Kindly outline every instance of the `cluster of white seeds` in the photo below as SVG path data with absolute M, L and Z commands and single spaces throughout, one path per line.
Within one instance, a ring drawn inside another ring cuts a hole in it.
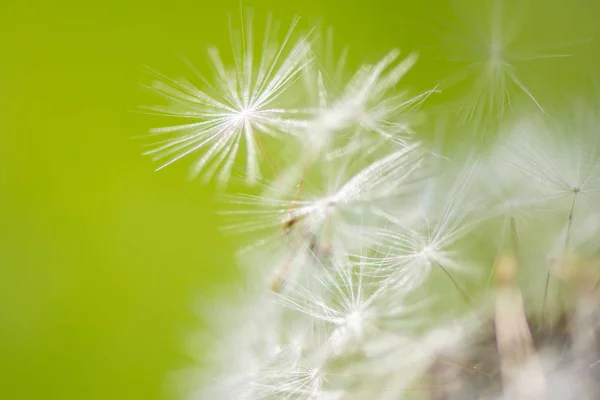
M 208 50 L 214 76 L 209 80 L 196 71 L 196 83 L 159 76 L 151 87 L 168 102 L 147 110 L 178 119 L 177 124 L 152 130 L 154 147 L 148 153 L 165 166 L 183 158 L 193 159 L 192 175 L 225 185 L 241 173 L 249 191 L 227 197 L 228 228 L 243 235 L 246 244 L 238 256 L 249 281 L 237 296 L 228 295 L 221 306 L 206 307 L 215 339 L 210 343 L 208 368 L 195 378 L 191 399 L 239 400 L 278 399 L 346 399 L 592 399 L 600 397 L 600 345 L 597 341 L 600 264 L 600 110 L 581 105 L 559 115 L 550 115 L 517 76 L 514 67 L 503 58 L 501 44 L 495 41 L 478 79 L 478 95 L 463 101 L 459 121 L 477 129 L 495 130 L 493 145 L 481 146 L 466 140 L 448 147 L 453 127 L 429 141 L 418 126 L 428 119 L 426 102 L 444 89 L 442 84 L 415 95 L 402 84 L 418 57 L 395 50 L 349 74 L 345 52 L 335 53 L 328 35 L 300 34 L 296 20 L 287 28 L 268 18 L 265 33 L 256 38 L 249 16 L 238 30 L 232 30 L 233 57 L 224 57 L 215 47 Z M 532 107 L 513 108 L 515 90 Z M 504 115 L 500 123 L 482 123 L 492 113 Z

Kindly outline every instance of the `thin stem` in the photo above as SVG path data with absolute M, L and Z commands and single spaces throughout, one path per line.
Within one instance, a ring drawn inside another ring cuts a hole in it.
M 596 291 L 596 290 L 600 284 L 600 278 L 599 278 L 596 283 L 592 290 L 592 293 Z
M 305 163 L 303 167 L 302 172 L 299 183 L 298 182 L 297 188 L 294 199 L 294 201 L 297 201 L 300 195 L 301 189 L 304 182 L 307 171 L 313 160 L 311 156 Z
M 278 172 L 276 167 L 271 156 L 264 146 L 258 135 L 254 135 L 254 137 L 261 150 L 265 156 L 269 165 L 275 177 L 279 176 L 278 175 Z
M 569 212 L 567 220 L 564 245 L 562 254 L 561 256 L 563 260 L 565 258 L 570 243 L 572 224 L 574 211 L 577 198 L 580 192 L 579 188 L 576 187 L 572 189 L 573 194 L 574 193 Z M 548 270 L 547 272 L 544 292 L 544 296 L 542 304 L 541 315 L 541 322 L 543 322 L 543 318 L 547 299 L 547 296 L 551 272 Z
M 454 286 L 459 292 L 467 304 L 472 305 L 472 299 L 453 277 L 446 268 L 442 266 L 439 262 L 435 262 L 438 266 L 446 275 L 450 280 Z
M 579 189 L 573 189 L 574 193 L 571 205 L 568 216 L 564 245 L 563 252 L 563 257 L 567 251 L 570 243 L 572 223 L 573 219 L 574 210 L 577 198 L 579 193 Z
M 548 290 L 550 278 L 550 271 L 548 271 L 546 277 L 545 285 L 544 294 L 541 312 L 540 321 L 540 325 L 543 325 L 543 320 L 545 308 L 547 297 Z

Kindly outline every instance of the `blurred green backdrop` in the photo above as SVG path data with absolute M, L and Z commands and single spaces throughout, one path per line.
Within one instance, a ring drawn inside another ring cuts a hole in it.
M 193 364 L 185 351 L 186 336 L 202 327 L 194 308 L 198 301 L 210 303 L 219 285 L 236 278 L 233 241 L 219 233 L 214 187 L 186 180 L 186 161 L 155 174 L 151 160 L 141 156 L 142 143 L 131 138 L 144 134 L 157 121 L 130 111 L 142 104 L 154 104 L 158 100 L 142 91 L 139 83 L 150 82 L 143 65 L 177 76 L 189 73 L 177 54 L 181 52 L 196 62 L 203 60 L 205 45 L 216 44 L 228 49 L 227 13 L 238 14 L 240 3 L 232 0 L 108 1 L 4 1 L 0 4 L 2 61 L 0 65 L 0 310 L 0 399 L 139 399 L 150 400 L 174 397 L 167 383 L 170 373 Z M 452 13 L 449 1 L 271 0 L 259 2 L 245 1 L 260 19 L 270 11 L 284 22 L 299 14 L 306 25 L 313 23 L 334 27 L 337 43 L 350 45 L 350 62 L 371 61 L 393 47 L 419 51 L 425 56 L 412 77 L 411 85 L 425 89 L 444 74 L 444 63 L 435 57 L 441 33 L 438 23 Z M 600 10 L 595 1 L 540 2 L 544 7 L 532 8 L 538 30 L 525 38 L 537 43 L 540 37 L 548 37 L 550 44 L 566 39 L 593 39 L 575 48 L 578 60 L 556 66 L 557 80 L 537 87 L 538 91 L 559 94 L 575 84 L 575 79 L 592 72 L 598 60 L 597 46 L 593 40 L 595 20 Z M 461 1 L 461 6 L 468 16 L 476 18 L 475 1 Z

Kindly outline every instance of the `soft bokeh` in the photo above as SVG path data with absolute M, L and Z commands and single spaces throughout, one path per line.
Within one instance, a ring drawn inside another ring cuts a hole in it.
M 61 400 L 158 399 L 175 397 L 168 376 L 194 362 L 186 353 L 186 337 L 203 326 L 196 315 L 198 301 L 209 305 L 223 284 L 236 279 L 233 241 L 220 232 L 215 187 L 186 180 L 186 160 L 157 173 L 150 159 L 141 156 L 144 141 L 135 139 L 157 124 L 157 119 L 134 112 L 139 105 L 158 102 L 139 85 L 150 81 L 144 65 L 176 77 L 190 74 L 178 54 L 183 53 L 201 66 L 207 44 L 228 48 L 227 14 L 237 17 L 241 3 L 231 0 L 209 1 L 20 1 L 6 0 L 0 7 L 2 61 L 0 65 L 0 102 L 2 118 L 0 148 L 0 398 Z M 244 1 L 244 5 L 253 7 L 260 22 L 269 11 L 284 22 L 299 14 L 305 29 L 313 23 L 334 28 L 337 43 L 350 46 L 350 64 L 375 60 L 392 47 L 423 54 L 409 81 L 419 90 L 430 88 L 453 67 L 439 47 L 447 37 L 443 21 L 452 19 L 452 8 L 447 1 L 283 1 L 270 0 L 259 2 Z M 522 40 L 535 49 L 573 54 L 568 60 L 545 61 L 542 71 L 560 77 L 549 82 L 531 80 L 531 91 L 554 99 L 576 87 L 585 91 L 587 82 L 594 82 L 594 67 L 600 59 L 594 23 L 600 9 L 598 2 L 578 0 L 567 6 L 561 1 L 529 2 Z M 467 20 L 478 21 L 477 1 L 456 1 Z M 525 81 L 543 72 L 535 67 L 523 69 Z

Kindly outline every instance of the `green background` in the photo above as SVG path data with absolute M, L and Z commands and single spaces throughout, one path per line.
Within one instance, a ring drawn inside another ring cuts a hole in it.
M 218 44 L 226 51 L 228 40 L 227 13 L 238 14 L 239 1 L 53 1 L 44 2 L 4 0 L 0 6 L 1 57 L 0 76 L 0 399 L 140 399 L 149 400 L 175 397 L 168 380 L 172 372 L 194 365 L 186 350 L 187 336 L 202 328 L 197 303 L 210 304 L 224 283 L 235 280 L 234 241 L 220 233 L 215 187 L 186 180 L 186 161 L 156 173 L 150 159 L 141 156 L 143 142 L 133 139 L 157 124 L 155 119 L 133 112 L 140 105 L 158 102 L 139 85 L 150 81 L 144 65 L 174 76 L 189 74 L 177 53 L 182 53 L 200 64 L 207 44 Z M 411 86 L 426 89 L 454 68 L 437 48 L 447 36 L 439 21 L 457 21 L 446 1 L 271 1 L 243 3 L 253 7 L 260 20 L 269 11 L 284 22 L 299 14 L 305 27 L 313 23 L 333 27 L 337 43 L 350 45 L 350 64 L 374 60 L 393 47 L 421 52 L 422 60 L 411 76 Z M 527 16 L 521 19 L 523 44 L 556 44 L 563 41 L 587 39 L 565 50 L 575 55 L 568 60 L 547 62 L 543 70 L 523 69 L 524 79 L 546 73 L 552 79 L 532 81 L 532 90 L 550 99 L 591 86 L 599 57 L 595 26 L 600 10 L 596 1 L 530 2 Z M 467 20 L 480 21 L 482 1 L 456 2 Z

